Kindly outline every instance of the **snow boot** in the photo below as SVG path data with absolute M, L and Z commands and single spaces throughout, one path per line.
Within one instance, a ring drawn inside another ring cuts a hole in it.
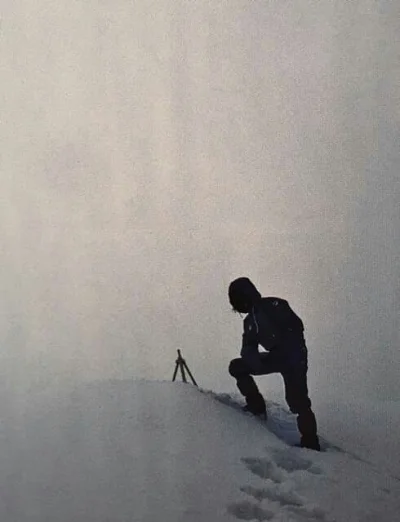
M 315 416 L 311 409 L 307 409 L 302 411 L 298 413 L 297 422 L 298 427 L 301 437 L 300 446 L 306 448 L 312 449 L 320 452 L 320 447 L 319 440 L 317 434 L 317 426 Z
M 321 451 L 319 440 L 317 436 L 313 437 L 301 437 L 300 445 L 299 446 L 303 448 L 311 449 L 317 451 Z
M 260 417 L 265 419 L 267 418 L 266 407 L 264 399 L 262 395 L 259 392 L 258 394 L 246 397 L 246 404 L 243 409 L 243 411 L 250 412 L 255 416 Z

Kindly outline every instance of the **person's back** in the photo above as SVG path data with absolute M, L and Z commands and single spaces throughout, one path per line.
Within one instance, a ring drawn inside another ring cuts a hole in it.
M 285 332 L 286 330 L 303 331 L 304 327 L 302 320 L 298 316 L 292 309 L 287 301 L 281 298 L 275 297 L 263 297 L 260 302 L 260 306 L 262 309 L 270 318 L 272 322 L 280 331 Z

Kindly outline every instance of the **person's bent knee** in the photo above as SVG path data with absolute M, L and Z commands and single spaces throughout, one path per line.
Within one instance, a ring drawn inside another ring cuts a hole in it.
M 234 359 L 230 362 L 228 370 L 230 375 L 236 378 L 245 375 L 249 374 L 248 368 L 247 367 L 241 358 L 236 358 L 238 359 Z

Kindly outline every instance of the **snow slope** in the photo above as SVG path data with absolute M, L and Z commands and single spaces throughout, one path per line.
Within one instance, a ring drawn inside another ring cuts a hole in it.
M 284 440 L 296 436 L 293 430 L 293 418 L 275 404 L 270 404 L 269 427 L 223 403 L 232 402 L 230 396 L 202 392 L 189 384 L 179 383 L 135 381 L 110 381 L 83 386 L 70 394 L 35 405 L 18 418 L 3 418 L 0 436 L 1 495 L 0 518 L 1 522 L 187 522 L 231 522 L 239 520 L 304 521 L 396 521 L 400 506 L 400 481 L 352 454 L 331 449 L 321 453 L 290 447 Z

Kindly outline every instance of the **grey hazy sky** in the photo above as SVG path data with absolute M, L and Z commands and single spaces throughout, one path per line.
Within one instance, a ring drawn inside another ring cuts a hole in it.
M 226 372 L 229 360 L 237 355 L 241 338 L 241 320 L 231 313 L 225 292 L 231 278 L 248 274 L 265 294 L 286 297 L 305 320 L 310 354 L 310 383 L 313 394 L 335 395 L 340 392 L 399 398 L 399 243 L 400 3 L 389 1 L 287 1 L 84 0 L 2 0 L 1 5 L 0 65 L 1 113 L 1 269 L 0 361 L 2 384 L 9 390 L 36 390 L 77 380 L 120 377 L 171 378 L 177 348 L 181 348 L 200 384 L 216 389 L 234 386 Z

